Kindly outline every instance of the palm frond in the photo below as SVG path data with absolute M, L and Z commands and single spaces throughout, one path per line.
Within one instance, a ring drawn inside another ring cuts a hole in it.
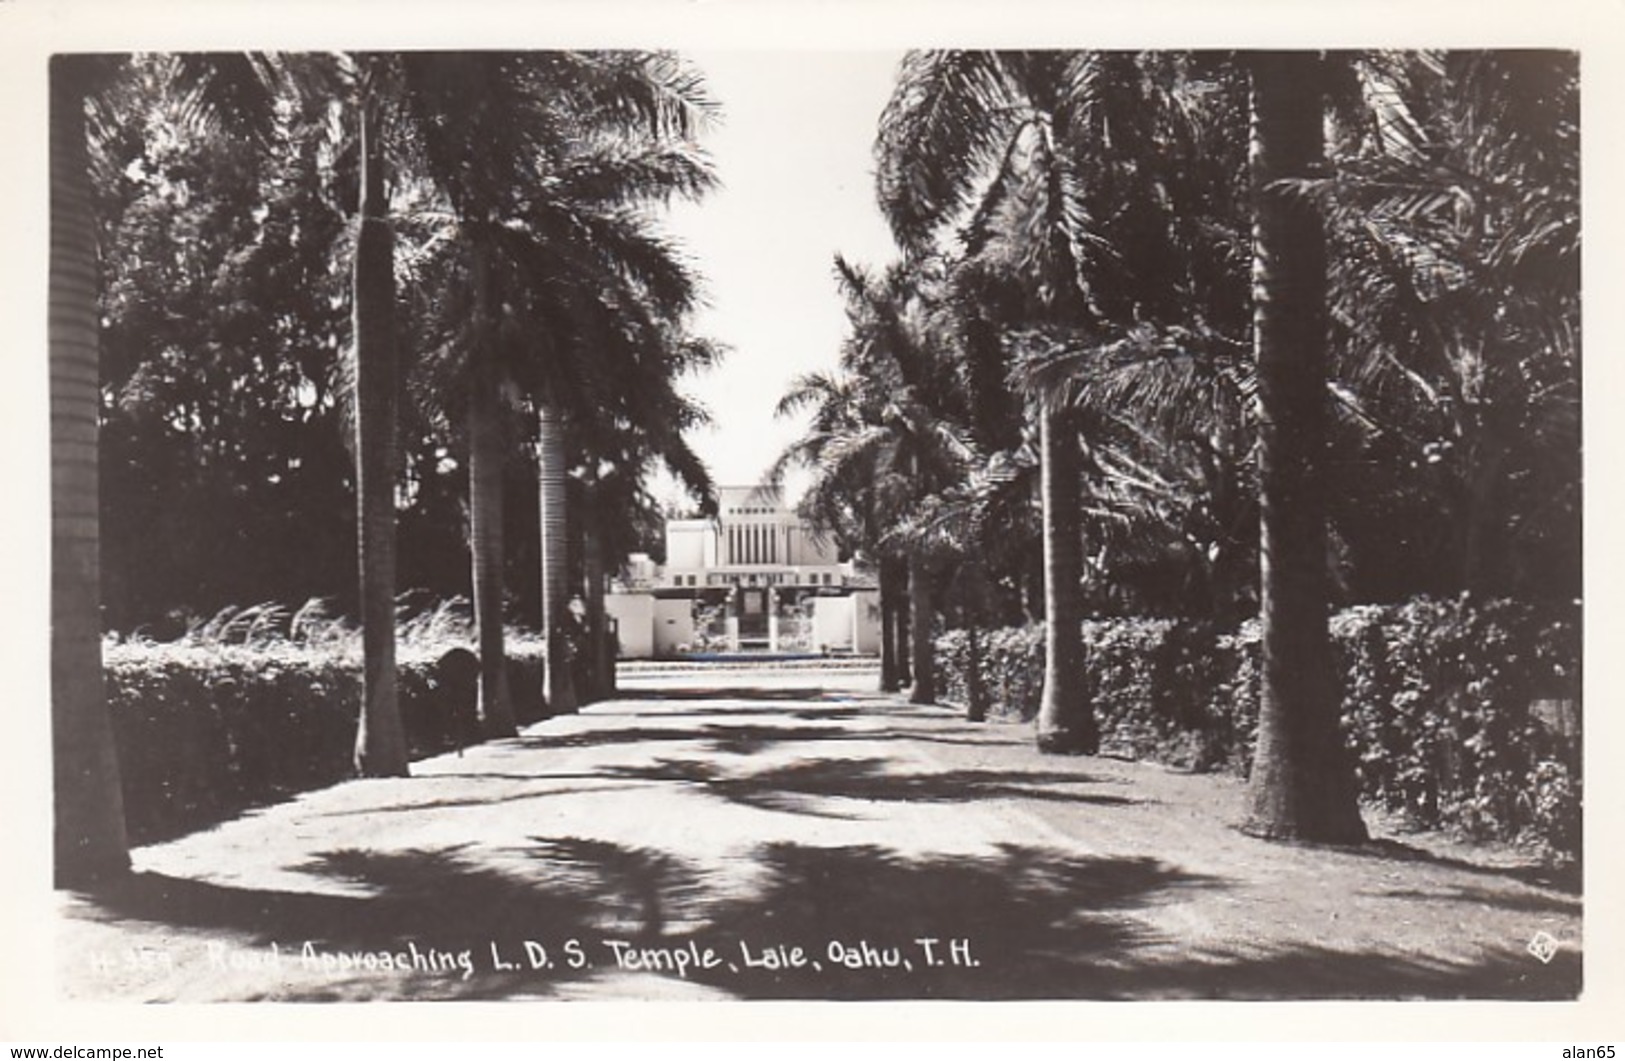
M 898 242 L 906 248 L 924 248 L 944 223 L 952 224 L 976 200 L 978 184 L 992 161 L 1003 153 L 1011 122 L 1020 121 L 1020 100 L 1013 95 L 1002 57 L 988 51 L 920 51 L 907 54 L 900 65 L 896 87 L 881 116 L 876 144 L 878 197 Z

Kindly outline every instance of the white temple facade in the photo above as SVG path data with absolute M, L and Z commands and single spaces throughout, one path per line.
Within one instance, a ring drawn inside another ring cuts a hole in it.
M 666 525 L 666 564 L 660 565 L 636 556 L 608 598 L 608 607 L 617 624 L 621 658 L 654 658 L 749 652 L 784 654 L 868 654 L 878 651 L 878 601 L 872 582 L 840 559 L 834 541 L 813 533 L 774 491 L 758 487 L 719 488 L 717 518 L 673 520 Z

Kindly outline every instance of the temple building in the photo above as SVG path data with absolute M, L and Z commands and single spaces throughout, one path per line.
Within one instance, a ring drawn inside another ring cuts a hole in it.
M 646 557 L 634 557 L 606 603 L 616 622 L 621 658 L 662 658 L 720 653 L 763 652 L 782 654 L 870 654 L 878 651 L 878 597 L 871 580 L 840 559 L 835 542 L 812 532 L 775 491 L 760 487 L 720 487 L 717 518 L 672 520 L 666 524 L 666 564 L 656 565 Z

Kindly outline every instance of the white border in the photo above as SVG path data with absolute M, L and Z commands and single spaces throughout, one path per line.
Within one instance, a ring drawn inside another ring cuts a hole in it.
M 0 799 L 6 891 L 0 907 L 0 1041 L 352 1040 L 679 1039 L 876 1040 L 1514 1040 L 1587 1043 L 1620 1032 L 1621 888 L 1610 845 L 1622 800 L 1611 758 L 1625 747 L 1612 691 L 1620 689 L 1614 589 L 1620 571 L 1606 517 L 1618 509 L 1619 436 L 1611 423 L 1625 355 L 1619 348 L 1619 100 L 1625 100 L 1617 3 L 1550 2 L 1492 7 L 1461 1 L 1344 3 L 1332 14 L 1285 0 L 1174 2 L 871 0 L 605 0 L 585 2 L 335 0 L 262 4 L 0 0 L 0 201 L 5 210 L 0 352 L 7 369 L 0 395 L 6 513 L 0 574 L 5 664 L 0 692 Z M 1582 51 L 1585 175 L 1587 594 L 1587 776 L 1586 985 L 1580 1003 L 921 1003 L 491 1004 L 128 1006 L 60 1003 L 52 993 L 53 908 L 48 883 L 50 806 L 47 659 L 48 563 L 44 305 L 46 269 L 46 57 L 54 51 L 113 50 L 554 47 L 584 45 L 845 50 L 942 44 L 1017 46 L 1563 47 Z

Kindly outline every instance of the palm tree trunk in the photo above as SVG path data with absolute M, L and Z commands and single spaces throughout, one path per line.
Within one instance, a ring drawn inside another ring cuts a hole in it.
M 361 114 L 361 194 L 353 278 L 353 321 L 356 367 L 356 399 L 358 539 L 364 655 L 363 696 L 355 753 L 356 768 L 363 776 L 405 776 L 410 772 L 397 696 L 395 645 L 395 490 L 397 390 L 394 320 L 393 232 L 388 218 L 377 104 L 364 84 Z
M 541 540 L 542 622 L 546 644 L 547 695 L 551 715 L 576 713 L 577 701 L 571 671 L 565 627 L 568 598 L 568 544 L 563 426 L 558 411 L 545 401 L 538 407 L 538 462 Z
M 896 692 L 902 687 L 898 679 L 896 630 L 897 626 L 897 591 L 892 560 L 882 558 L 879 563 L 879 587 L 881 618 L 881 692 Z
M 504 552 L 503 533 L 503 439 L 499 368 L 491 341 L 487 261 L 483 249 L 475 247 L 473 272 L 476 339 L 471 350 L 469 420 L 470 446 L 470 534 L 474 615 L 480 662 L 478 714 L 487 737 L 513 736 L 517 729 L 508 683 L 504 640 L 503 591 Z
M 88 78 L 84 59 L 57 56 L 50 69 L 50 234 L 48 338 L 51 451 L 51 704 L 54 781 L 54 877 L 57 887 L 83 886 L 128 871 L 129 864 L 120 777 L 104 686 L 100 652 L 99 485 L 97 438 L 99 388 L 96 242 L 84 114 Z
M 899 559 L 893 559 L 895 593 L 894 618 L 894 629 L 895 641 L 893 649 L 896 671 L 899 688 L 911 686 L 913 682 L 911 663 L 911 628 L 909 603 L 911 588 L 907 564 Z
M 1247 59 L 1252 82 L 1251 176 L 1254 220 L 1254 323 L 1259 401 L 1260 449 L 1262 682 L 1259 726 L 1250 784 L 1250 814 L 1243 828 L 1261 837 L 1326 842 L 1359 842 L 1367 837 L 1358 809 L 1352 771 L 1339 732 L 1328 632 L 1327 560 L 1324 503 L 1318 480 L 1325 440 L 1326 252 L 1323 225 L 1313 205 L 1274 189 L 1278 180 L 1319 176 L 1324 154 L 1321 60 L 1312 52 L 1255 54 Z
M 1077 436 L 1065 411 L 1045 409 L 1040 413 L 1041 489 L 1043 500 L 1043 548 L 1045 583 L 1045 678 L 1037 720 L 1037 745 L 1040 752 L 1060 754 L 1096 754 L 1099 744 L 1098 726 L 1083 683 L 1082 608 L 1081 587 L 1082 565 L 1081 519 L 1079 490 L 1080 460 Z
M 966 676 L 967 720 L 974 722 L 986 722 L 988 710 L 988 695 L 983 668 L 983 654 L 981 646 L 979 628 L 980 616 L 973 616 L 971 621 L 966 627 L 966 655 L 965 672 Z
M 586 582 L 585 603 L 589 642 L 590 683 L 586 694 L 593 702 L 606 699 L 614 692 L 614 658 L 608 641 L 607 614 L 605 603 L 605 582 L 606 576 L 601 538 L 590 525 L 583 529 L 583 558 Z
M 1460 590 L 1467 593 L 1487 597 L 1497 592 L 1494 575 L 1505 570 L 1505 557 L 1500 547 L 1506 526 L 1501 510 L 1495 503 L 1497 490 L 1507 481 L 1503 464 L 1507 453 L 1506 442 L 1489 429 L 1482 408 L 1472 408 L 1467 411 L 1462 479 L 1460 487 L 1459 524 Z
M 934 704 L 936 699 L 932 609 L 928 560 L 913 555 L 909 560 L 910 608 L 912 619 L 912 667 L 914 679 L 909 701 L 916 704 Z

